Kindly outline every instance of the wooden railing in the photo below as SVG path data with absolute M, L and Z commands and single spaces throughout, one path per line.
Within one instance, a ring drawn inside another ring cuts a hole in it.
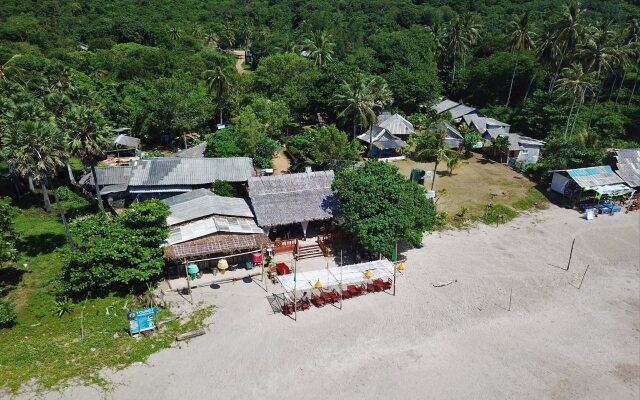
M 343 232 L 331 232 L 333 233 L 322 234 L 318 234 L 316 242 L 317 240 L 318 245 L 323 253 L 325 257 L 329 256 L 331 252 L 331 247 L 337 244 L 345 241 L 348 239 L 348 235 Z
M 275 254 L 290 252 L 294 252 L 297 251 L 298 241 L 297 239 L 285 239 L 277 238 L 274 242 L 274 250 Z

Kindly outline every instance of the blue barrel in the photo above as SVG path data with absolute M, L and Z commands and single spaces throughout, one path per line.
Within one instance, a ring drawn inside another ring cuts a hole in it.
M 252 256 L 249 256 L 246 258 L 245 265 L 246 270 L 252 270 L 254 265 L 253 261 Z

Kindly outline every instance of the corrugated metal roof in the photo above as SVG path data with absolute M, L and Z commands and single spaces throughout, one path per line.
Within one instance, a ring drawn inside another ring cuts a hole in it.
M 452 108 L 458 105 L 459 103 L 453 101 L 448 99 L 443 99 L 443 100 L 436 104 L 431 107 L 431 109 L 435 111 L 439 114 Z
M 249 192 L 253 209 L 259 225 L 264 227 L 283 225 L 300 222 L 329 219 L 334 215 L 337 204 L 337 200 L 331 188 L 334 176 L 333 171 L 318 171 L 316 172 L 280 175 L 250 178 L 248 182 Z
M 378 117 L 379 121 L 379 126 L 388 130 L 392 135 L 397 136 L 407 136 L 411 134 L 415 133 L 413 125 L 407 120 L 399 114 L 395 114 L 391 116 L 387 116 L 381 120 L 382 115 Z
M 617 161 L 616 168 L 617 168 L 616 172 L 630 187 L 640 187 L 640 149 L 618 149 L 615 153 L 615 157 Z
M 204 189 L 199 189 L 163 200 L 164 203 L 170 206 L 171 213 L 167 220 L 167 225 L 174 225 L 212 215 L 252 218 L 254 217 L 249 205 L 246 200 L 240 198 L 224 197 L 213 194 L 210 190 Z
M 197 145 L 187 149 L 178 152 L 173 154 L 174 157 L 187 158 L 200 158 L 204 157 L 205 152 L 206 148 L 206 141 Z
M 395 136 L 390 133 L 387 129 L 375 125 L 370 128 L 372 132 L 373 138 L 373 146 L 379 149 L 390 149 L 399 148 L 407 146 L 407 143 Z M 363 134 L 358 136 L 358 138 L 366 143 L 369 143 L 369 130 Z
M 621 178 L 613 172 L 610 166 L 598 166 L 596 167 L 591 167 L 566 170 L 566 172 L 581 188 L 608 185 L 624 182 Z
M 457 129 L 447 122 L 446 121 L 442 121 L 442 122 L 438 124 L 438 129 L 443 129 L 447 132 L 447 137 L 453 139 L 463 139 L 463 137 Z
M 459 104 L 459 105 L 455 107 L 448 110 L 451 114 L 452 118 L 455 119 L 459 118 L 467 114 L 474 112 L 476 109 L 472 107 L 463 104 Z
M 240 234 L 250 234 L 263 233 L 262 229 L 258 227 L 253 219 L 247 218 L 223 217 L 215 216 L 172 228 L 168 238 L 160 244 L 163 246 L 172 245 L 189 241 L 220 232 Z
M 377 125 L 371 125 L 369 129 L 364 133 L 358 136 L 358 140 L 359 139 L 367 143 L 369 143 L 370 135 L 371 137 L 374 142 L 380 138 L 385 133 L 386 129 Z
M 119 134 L 114 140 L 114 144 L 132 148 L 137 148 L 140 144 L 140 139 L 123 134 Z
M 96 175 L 100 186 L 113 185 L 128 185 L 133 167 L 125 166 L 111 166 L 107 167 L 95 167 Z M 93 174 L 89 173 L 83 176 L 79 181 L 80 185 L 88 184 L 94 186 Z
M 148 186 L 195 185 L 210 184 L 217 180 L 222 180 L 230 182 L 242 182 L 254 175 L 254 171 L 251 159 L 246 157 L 233 157 L 229 158 L 155 158 L 138 161 L 131 174 L 130 186 Z

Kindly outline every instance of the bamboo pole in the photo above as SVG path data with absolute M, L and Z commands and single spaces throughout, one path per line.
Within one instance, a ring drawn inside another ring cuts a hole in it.
M 572 257 L 572 253 L 574 248 L 575 240 L 575 239 L 574 237 L 571 247 L 570 254 L 568 264 L 567 263 L 566 271 L 570 270 L 569 269 Z
M 512 310 L 511 309 L 512 299 L 512 289 L 511 287 L 510 292 L 509 302 L 508 311 Z

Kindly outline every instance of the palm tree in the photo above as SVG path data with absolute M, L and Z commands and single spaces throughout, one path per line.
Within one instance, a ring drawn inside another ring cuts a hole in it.
M 584 102 L 586 92 L 592 88 L 593 72 L 586 73 L 583 69 L 582 64 L 574 63 L 570 66 L 563 69 L 560 77 L 557 82 L 558 85 L 557 90 L 562 90 L 564 95 L 568 93 L 572 94 L 573 99 L 570 111 L 565 128 L 565 138 L 569 130 L 569 126 L 577 98 L 580 101 L 573 125 L 571 130 L 572 132 L 581 106 Z
M 19 54 L 15 54 L 2 64 L 0 66 L 0 81 L 6 81 L 13 80 L 25 71 L 20 67 L 16 65 L 16 61 L 22 56 Z
M 312 32 L 310 36 L 303 41 L 303 47 L 309 51 L 309 57 L 314 59 L 315 65 L 324 65 L 333 61 L 333 56 L 335 47 L 335 43 L 332 42 L 329 34 L 325 31 L 320 31 L 318 32 Z
M 339 117 L 351 117 L 353 122 L 353 135 L 355 140 L 357 126 L 360 125 L 364 130 L 376 121 L 376 111 L 381 109 L 390 102 L 390 92 L 385 81 L 378 77 L 369 78 L 359 74 L 354 76 L 353 81 L 349 82 L 343 81 L 340 87 L 339 92 L 334 95 L 333 102 L 337 109 Z M 372 146 L 372 139 L 370 136 L 369 150 L 371 156 Z
M 2 154 L 11 171 L 24 178 L 31 177 L 41 185 L 46 212 L 51 212 L 51 207 L 47 185 L 49 178 L 59 167 L 63 166 L 66 158 L 65 135 L 52 122 L 40 120 L 17 121 L 10 130 L 5 131 L 2 140 Z M 74 247 L 67 222 L 55 188 L 53 192 L 62 221 L 64 225 L 70 247 Z
M 640 51 L 638 43 L 640 43 L 640 23 L 638 19 L 634 18 L 629 25 L 627 31 L 627 43 L 634 43 L 635 49 L 636 71 L 636 75 L 633 86 L 631 94 L 629 98 L 628 104 L 631 104 L 636 88 L 638 80 L 640 73 Z
M 200 25 L 196 23 L 196 24 L 193 25 L 191 33 L 194 39 L 201 39 L 203 36 L 203 31 L 201 25 Z
M 627 72 L 631 65 L 631 61 L 634 53 L 633 44 L 620 44 L 615 46 L 612 52 L 612 69 L 617 72 L 616 76 L 621 73 L 621 79 L 614 104 L 617 105 L 619 98 L 620 92 L 625 81 Z M 614 90 L 615 90 L 615 78 L 611 88 L 609 99 L 610 100 Z
M 594 110 L 598 102 L 603 86 L 603 80 L 600 79 L 602 71 L 610 68 L 610 64 L 612 55 L 611 40 L 614 32 L 610 28 L 610 22 L 604 21 L 597 26 L 587 28 L 584 40 L 579 44 L 577 53 L 578 57 L 586 66 L 588 71 L 595 72 L 595 80 L 598 86 L 597 92 L 591 107 L 588 125 L 589 129 L 591 126 Z
M 500 161 L 502 164 L 502 157 L 505 152 L 508 151 L 510 145 L 509 136 L 500 135 L 495 138 L 492 141 L 494 148 L 500 152 Z
M 528 11 L 520 15 L 515 15 L 508 25 L 507 28 L 510 33 L 511 52 L 514 53 L 528 52 L 535 48 L 534 38 L 534 34 L 531 30 L 530 20 Z M 510 102 L 514 80 L 518 63 L 516 59 L 513 70 L 506 105 L 508 106 Z
M 221 66 L 217 66 L 215 69 L 207 70 L 202 73 L 202 77 L 205 81 L 209 93 L 215 95 L 220 117 L 220 124 L 223 124 L 223 104 L 224 100 L 228 95 L 230 91 L 230 82 L 225 70 Z
M 447 167 L 449 171 L 449 176 L 452 176 L 454 169 L 458 167 L 461 163 L 462 161 L 462 157 L 460 153 L 455 151 L 451 151 L 448 155 L 446 162 Z
M 442 128 L 437 128 L 432 126 L 430 135 L 433 135 L 435 139 L 435 145 L 420 150 L 416 149 L 417 151 L 416 155 L 418 159 L 425 158 L 430 158 L 434 159 L 434 167 L 432 176 L 431 191 L 434 191 L 436 174 L 438 165 L 442 162 L 448 162 L 449 159 L 452 152 L 446 145 L 445 141 L 446 135 L 446 130 Z
M 203 41 L 206 46 L 211 47 L 216 47 L 218 43 L 218 37 L 216 33 L 212 30 L 210 29 L 205 32 L 205 33 L 203 37 Z
M 458 59 L 463 58 L 463 66 L 465 63 L 465 57 L 471 46 L 475 44 L 479 36 L 479 31 L 480 25 L 476 22 L 475 17 L 471 14 L 465 14 L 461 16 L 456 16 L 452 22 L 447 26 L 446 39 L 446 47 L 448 48 L 453 60 L 453 67 L 452 82 L 455 82 L 456 64 Z
M 178 41 L 182 36 L 182 30 L 179 28 L 174 26 L 170 28 L 169 34 L 172 41 Z
M 582 17 L 584 10 L 580 8 L 581 4 L 575 1 L 567 5 L 564 5 L 561 17 L 556 26 L 557 35 L 556 36 L 558 41 L 561 45 L 560 59 L 557 65 L 555 73 L 550 82 L 549 92 L 553 91 L 561 68 L 564 60 L 567 55 L 568 51 L 573 49 L 579 41 L 582 30 Z
M 77 156 L 82 161 L 83 165 L 90 166 L 94 182 L 96 197 L 100 211 L 104 213 L 104 207 L 102 201 L 99 182 L 97 176 L 95 167 L 97 163 L 103 156 L 103 149 L 110 143 L 111 137 L 111 130 L 101 112 L 94 108 L 74 105 L 64 116 L 61 120 L 61 125 L 68 133 L 67 137 L 68 147 L 72 155 Z

